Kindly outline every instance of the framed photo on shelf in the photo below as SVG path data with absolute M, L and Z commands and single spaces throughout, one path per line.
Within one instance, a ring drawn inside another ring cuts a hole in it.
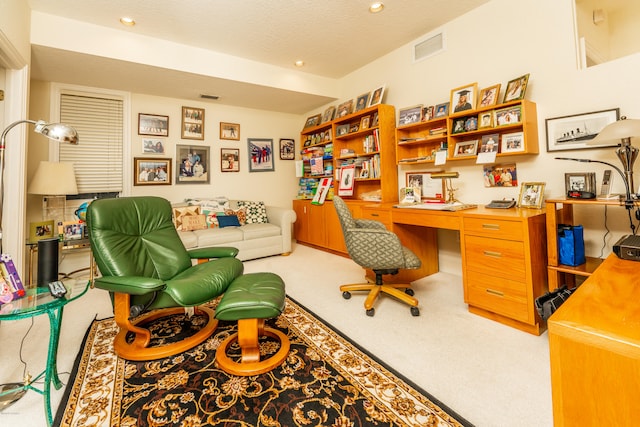
M 349 124 L 346 124 L 342 125 L 338 125 L 336 128 L 336 133 L 338 137 L 346 135 L 349 133 Z
M 232 148 L 221 148 L 221 172 L 239 172 L 239 154 L 240 150 Z
M 547 147 L 547 152 L 606 147 L 614 147 L 620 144 L 619 140 L 608 143 L 592 145 L 588 143 L 599 134 L 605 126 L 619 120 L 619 108 L 612 109 L 546 119 Z
M 406 172 L 406 187 L 418 187 L 421 191 L 421 200 L 445 200 L 446 196 L 445 187 L 445 180 L 441 179 L 432 179 L 430 174 L 441 172 L 443 170 L 436 170 L 432 171 L 426 171 Z
M 468 132 L 477 130 L 478 124 L 478 122 L 477 117 L 473 116 L 466 118 L 464 128 L 465 132 Z
M 382 103 L 385 90 L 385 85 L 383 85 L 373 90 L 369 103 L 369 107 L 377 105 Z
M 464 141 L 456 142 L 454 154 L 454 157 L 462 157 L 475 156 L 477 153 L 478 140 L 471 140 L 469 141 Z
M 159 139 L 151 138 L 142 138 L 142 152 L 145 154 L 164 154 L 165 150 L 163 140 Z
M 356 98 L 356 101 L 355 112 L 357 112 L 366 108 L 367 108 L 370 94 L 370 92 L 361 95 Z
M 240 124 L 224 122 L 220 122 L 220 140 L 240 140 Z
M 334 119 L 336 108 L 335 106 L 330 106 L 323 112 L 321 123 L 325 123 L 330 121 Z
M 55 234 L 54 225 L 54 220 L 45 220 L 47 221 L 33 222 L 30 223 L 30 227 L 29 242 L 33 243 L 38 241 L 44 239 L 54 238 L 58 234 Z
M 545 182 L 523 182 L 521 185 L 519 198 L 518 202 L 518 206 L 522 208 L 532 208 L 539 209 L 542 207 L 544 196 Z
M 437 118 L 444 117 L 448 116 L 449 112 L 449 102 L 438 104 L 435 107 L 435 117 Z
M 453 134 L 465 132 L 465 126 L 466 118 L 457 118 L 459 119 L 454 119 L 452 123 L 452 129 L 451 133 Z
M 134 160 L 134 186 L 145 185 L 171 185 L 172 181 L 171 170 L 171 166 L 172 160 L 170 159 L 136 157 Z
M 168 134 L 169 125 L 168 127 L 169 120 L 169 116 L 158 115 L 139 113 L 138 118 L 138 134 L 141 135 L 160 136 L 167 137 L 169 133 Z
M 273 146 L 273 139 L 248 138 L 248 152 L 250 153 L 249 162 L 249 172 L 259 172 L 274 171 Z
M 65 221 L 59 224 L 59 229 L 60 227 L 59 233 L 63 235 L 63 240 L 79 240 L 83 238 L 83 231 L 84 223 L 77 221 Z
M 511 101 L 524 99 L 529 77 L 529 73 L 519 77 L 508 82 L 505 92 L 503 102 L 505 103 Z
M 451 90 L 450 105 L 452 110 L 452 113 L 456 113 L 468 110 L 472 110 L 476 108 L 475 107 L 477 96 L 477 83 L 474 83 L 466 85 Z
M 402 126 L 420 122 L 422 117 L 422 110 L 423 104 L 413 106 L 399 109 L 399 113 L 398 126 Z
M 182 106 L 182 131 L 181 138 L 185 139 L 204 140 L 204 118 L 205 110 L 201 108 L 186 107 Z
M 24 286 L 13 262 L 12 257 L 8 254 L 2 254 L 0 257 L 0 304 L 6 304 L 13 300 L 21 298 L 26 294 Z
M 480 129 L 489 128 L 494 126 L 494 111 L 493 110 L 480 113 L 478 117 L 478 129 Z
M 292 139 L 280 139 L 279 143 L 280 159 L 283 160 L 295 160 L 295 141 Z
M 312 116 L 308 117 L 305 123 L 304 129 L 311 127 L 313 127 L 319 125 L 322 117 L 320 114 L 317 114 Z
M 501 153 L 510 153 L 523 152 L 525 151 L 524 140 L 524 132 L 515 132 L 513 133 L 503 134 L 501 142 Z
M 370 126 L 370 116 L 363 116 L 360 122 L 360 130 L 368 129 Z
M 499 133 L 494 133 L 492 134 L 483 135 L 481 139 L 481 146 L 479 152 L 482 153 L 494 152 L 498 152 L 499 148 Z
M 210 161 L 210 148 L 207 146 L 181 145 L 176 145 L 176 169 L 178 172 L 176 175 L 176 184 L 200 184 L 209 183 L 210 177 L 209 171 Z
M 497 84 L 486 88 L 482 89 L 479 94 L 479 98 L 478 108 L 483 108 L 492 106 L 496 104 L 498 100 L 501 86 L 501 84 Z
M 577 191 L 590 192 L 596 195 L 596 177 L 595 172 L 588 172 L 584 173 L 565 173 L 565 188 L 567 194 L 572 191 Z
M 353 109 L 353 99 L 346 101 L 338 105 L 336 114 L 336 118 L 340 118 L 348 115 L 352 113 Z
M 422 121 L 429 121 L 435 118 L 435 107 L 433 106 L 426 106 L 428 107 L 423 107 L 422 112 Z
M 516 105 L 518 106 L 514 106 L 501 109 L 495 111 L 495 116 L 496 126 L 506 126 L 516 124 L 522 122 L 522 114 L 521 105 Z

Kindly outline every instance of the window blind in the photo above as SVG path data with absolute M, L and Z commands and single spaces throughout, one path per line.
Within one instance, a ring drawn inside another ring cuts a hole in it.
M 119 99 L 97 96 L 91 96 L 71 94 L 61 94 L 60 105 L 60 122 L 73 126 L 78 132 L 79 145 L 59 144 L 59 161 L 64 162 L 70 162 L 74 164 L 78 189 L 79 193 L 121 192 L 123 185 L 123 101 Z

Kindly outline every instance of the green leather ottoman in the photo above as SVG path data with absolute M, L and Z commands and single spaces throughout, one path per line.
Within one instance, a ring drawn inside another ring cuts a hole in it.
M 217 307 L 215 317 L 219 320 L 238 322 L 238 332 L 228 337 L 221 343 L 216 352 L 216 361 L 219 368 L 230 374 L 241 376 L 256 375 L 267 372 L 280 365 L 286 358 L 289 352 L 290 344 L 288 337 L 283 333 L 273 328 L 265 327 L 265 319 L 273 318 L 279 316 L 285 307 L 285 286 L 283 281 L 278 275 L 271 273 L 250 273 L 238 277 L 229 285 Z M 260 360 L 260 352 L 258 340 L 260 336 L 268 336 L 280 341 L 280 348 L 275 354 L 264 360 Z M 238 340 L 241 351 L 241 357 L 239 361 L 234 361 L 227 355 L 228 347 Z

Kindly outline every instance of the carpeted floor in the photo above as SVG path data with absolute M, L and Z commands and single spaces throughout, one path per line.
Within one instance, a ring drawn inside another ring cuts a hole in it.
M 174 357 L 148 362 L 128 362 L 114 356 L 111 343 L 118 330 L 112 318 L 94 321 L 87 334 L 63 400 L 58 410 L 55 426 L 142 426 L 312 426 L 455 426 L 471 424 L 441 403 L 364 352 L 294 301 L 288 298 L 285 312 L 277 319 L 270 320 L 269 325 L 287 333 L 291 341 L 291 351 L 283 365 L 266 374 L 250 377 L 229 376 L 215 367 L 214 356 L 218 344 L 236 328 L 234 324 L 221 322 L 214 336 L 200 346 Z M 275 351 L 272 343 L 266 341 L 261 344 L 261 352 L 267 355 Z

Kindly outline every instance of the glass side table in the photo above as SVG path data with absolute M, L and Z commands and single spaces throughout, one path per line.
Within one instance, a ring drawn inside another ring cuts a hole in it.
M 66 252 L 72 252 L 82 250 L 88 251 L 90 255 L 89 267 L 87 267 L 67 273 L 60 272 L 59 276 L 62 280 L 70 278 L 77 273 L 91 269 L 92 261 L 89 239 L 80 239 L 60 240 L 59 252 L 62 256 Z M 34 256 L 38 250 L 38 243 L 36 242 L 27 241 L 25 245 L 29 247 L 29 255 L 27 277 L 25 285 L 29 287 L 34 286 L 33 280 Z M 93 276 L 94 270 L 89 272 Z
M 0 397 L 25 390 L 32 390 L 44 396 L 44 407 L 48 426 L 52 426 L 53 420 L 51 405 L 51 383 L 57 390 L 63 386 L 59 378 L 57 368 L 57 354 L 63 310 L 64 306 L 86 294 L 91 282 L 69 280 L 64 282 L 68 292 L 64 297 L 57 299 L 51 295 L 48 288 L 41 287 L 25 289 L 26 295 L 19 299 L 0 305 L 0 321 L 18 320 L 46 314 L 49 318 L 50 328 L 50 334 L 47 357 L 47 361 L 45 370 L 32 379 L 26 380 L 23 385 L 0 393 Z M 36 387 L 32 384 L 44 377 L 44 385 L 42 389 Z

